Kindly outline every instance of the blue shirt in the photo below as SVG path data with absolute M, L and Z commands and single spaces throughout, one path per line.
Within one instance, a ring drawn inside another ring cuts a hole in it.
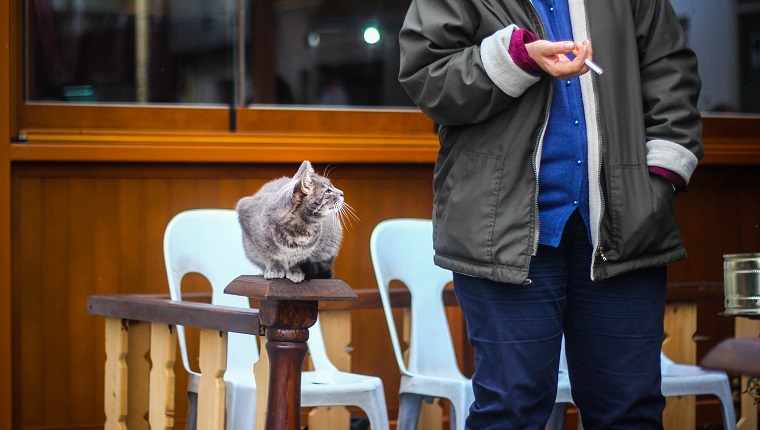
M 589 227 L 589 204 L 586 126 L 579 78 L 560 80 L 555 78 L 552 102 L 549 118 L 544 137 L 540 163 L 538 204 L 540 225 L 539 244 L 557 247 L 559 245 L 566 222 L 575 210 L 579 209 L 588 231 Z M 546 28 L 547 40 L 554 41 L 573 40 L 570 16 L 567 0 L 532 0 Z

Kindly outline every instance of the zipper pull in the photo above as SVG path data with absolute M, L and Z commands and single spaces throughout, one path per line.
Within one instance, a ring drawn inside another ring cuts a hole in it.
M 604 255 L 603 250 L 600 244 L 597 249 L 598 254 L 602 259 L 605 263 L 607 261 L 607 257 Z

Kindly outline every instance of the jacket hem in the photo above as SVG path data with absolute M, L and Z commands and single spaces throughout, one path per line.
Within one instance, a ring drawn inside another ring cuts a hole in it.
M 598 281 L 632 271 L 662 266 L 682 260 L 688 257 L 684 246 L 679 247 L 656 255 L 647 255 L 622 262 L 605 262 L 594 267 L 592 280 Z
M 501 266 L 490 264 L 485 264 L 446 256 L 436 253 L 434 257 L 434 263 L 440 267 L 461 274 L 490 280 L 496 282 L 512 284 L 523 284 L 528 276 L 528 268 L 523 268 L 507 266 Z

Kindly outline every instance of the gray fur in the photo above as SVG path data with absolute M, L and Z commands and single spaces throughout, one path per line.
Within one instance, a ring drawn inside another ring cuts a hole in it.
M 242 198 L 238 203 L 236 209 L 243 232 L 243 244 L 247 257 L 255 264 L 264 270 L 264 277 L 270 279 L 286 277 L 296 283 L 309 278 L 332 278 L 332 264 L 338 252 L 342 237 L 342 229 L 339 217 L 344 203 L 343 192 L 332 185 L 328 179 L 315 173 L 309 161 L 304 161 L 293 178 L 283 177 L 267 183 L 252 196 Z

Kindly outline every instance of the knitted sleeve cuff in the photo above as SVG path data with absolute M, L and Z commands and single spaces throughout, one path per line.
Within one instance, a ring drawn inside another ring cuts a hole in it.
M 685 191 L 690 178 L 697 165 L 698 159 L 692 152 L 680 145 L 670 141 L 654 139 L 647 142 L 647 163 L 651 172 L 655 173 L 670 179 L 674 186 L 681 191 Z
M 681 176 L 674 172 L 664 168 L 655 166 L 649 166 L 649 172 L 660 176 L 671 182 L 677 191 L 686 192 L 687 190 L 687 183 Z
M 509 52 L 513 32 L 519 29 L 513 24 L 483 39 L 480 46 L 481 59 L 485 72 L 498 88 L 511 97 L 519 97 L 529 88 L 540 80 L 541 76 L 527 72 L 517 65 Z
M 523 70 L 534 75 L 539 75 L 542 71 L 538 64 L 529 55 L 526 49 L 525 44 L 538 40 L 537 36 L 528 30 L 526 29 L 517 29 L 512 33 L 508 52 L 516 64 Z

